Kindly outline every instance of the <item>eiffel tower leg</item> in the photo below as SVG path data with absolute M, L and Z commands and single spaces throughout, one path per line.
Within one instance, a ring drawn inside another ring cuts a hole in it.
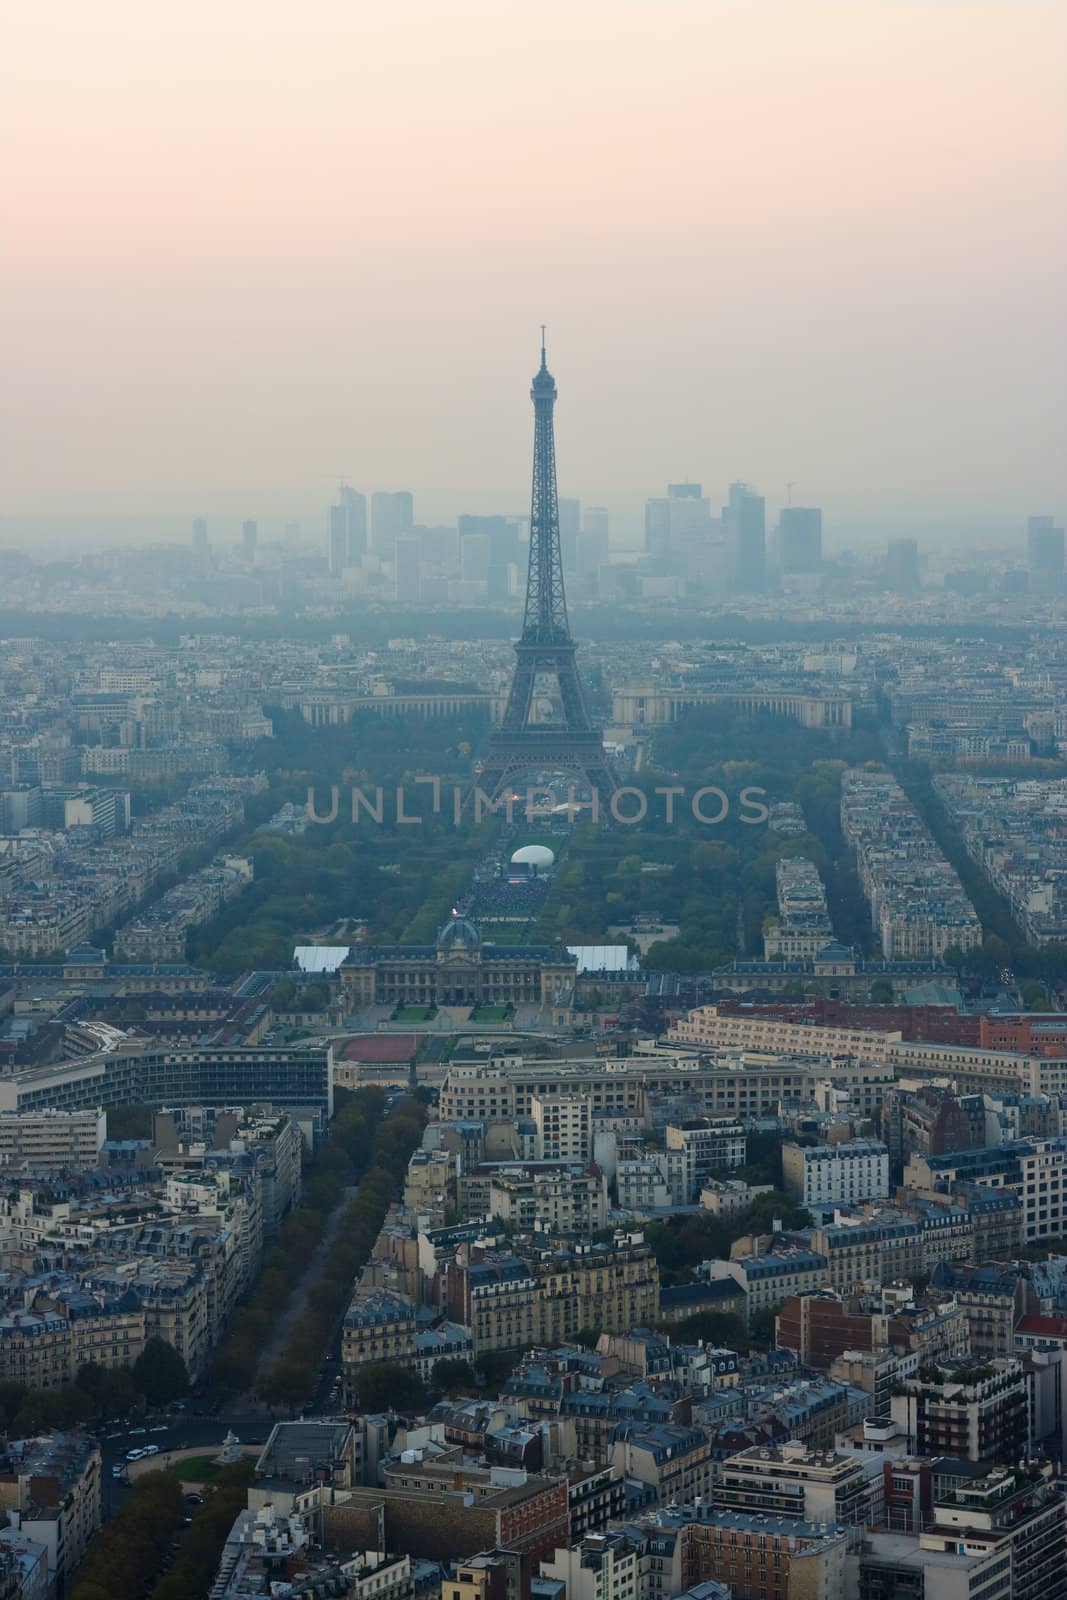
M 530 654 L 519 651 L 518 657 L 501 726 L 505 731 L 516 732 L 524 729 L 529 725 L 536 679 L 536 662 Z
M 558 665 L 557 676 L 564 722 L 571 733 L 583 732 L 589 729 L 590 723 L 574 660 L 563 657 Z
M 481 774 L 477 776 L 467 798 L 468 805 L 473 809 L 475 793 L 478 789 L 487 796 L 491 802 L 495 801 L 504 786 L 507 774 L 506 768 L 502 766 L 490 766 L 483 769 Z

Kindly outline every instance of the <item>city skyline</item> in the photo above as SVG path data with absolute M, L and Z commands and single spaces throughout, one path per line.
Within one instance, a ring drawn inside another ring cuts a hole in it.
M 608 508 L 635 545 L 645 498 L 678 478 L 757 484 L 772 514 L 794 479 L 801 503 L 824 507 L 827 531 L 997 536 L 1042 509 L 1062 520 L 1063 100 L 1058 79 L 1066 19 L 1052 4 L 812 4 L 800 19 L 784 4 L 607 8 L 596 0 L 571 8 L 565 36 L 479 2 L 448 18 L 422 0 L 381 15 L 320 0 L 291 28 L 283 7 L 252 10 L 234 0 L 221 20 L 201 4 L 163 21 L 109 0 L 91 23 L 68 2 L 10 27 L 12 72 L 6 119 L 21 152 L 12 206 L 3 539 L 177 531 L 193 518 L 319 521 L 340 474 L 367 489 L 409 487 L 429 521 L 523 506 L 525 432 L 521 406 L 504 405 L 543 319 L 567 372 L 561 492 Z

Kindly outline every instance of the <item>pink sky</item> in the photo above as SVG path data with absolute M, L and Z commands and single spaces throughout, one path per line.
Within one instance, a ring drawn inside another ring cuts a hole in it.
M 1063 510 L 1067 12 L 1057 0 L 311 0 L 8 0 L 2 25 L 4 175 L 0 267 L 4 312 L 0 513 L 9 527 L 21 518 L 210 516 L 222 539 L 240 516 L 320 518 L 340 473 L 362 488 L 411 487 L 427 520 L 469 509 L 520 509 L 527 496 L 530 376 L 542 319 L 559 385 L 560 490 L 610 505 L 623 522 L 671 478 L 701 478 L 716 498 L 735 477 L 827 507 L 828 527 L 870 517 L 1002 519 L 1013 530 L 1029 510 Z

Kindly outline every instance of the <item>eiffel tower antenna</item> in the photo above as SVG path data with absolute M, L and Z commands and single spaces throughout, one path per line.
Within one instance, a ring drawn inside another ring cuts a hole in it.
M 541 329 L 541 364 L 531 388 L 535 419 L 528 577 L 522 631 L 515 647 L 517 660 L 501 725 L 494 735 L 478 786 L 494 800 L 506 784 L 520 777 L 562 772 L 584 782 L 606 799 L 618 787 L 600 737 L 590 718 L 575 661 L 575 646 L 569 630 L 561 553 L 554 433 L 555 381 L 547 367 L 544 325 Z M 535 685 L 539 674 L 556 677 L 563 721 L 551 725 L 534 720 Z

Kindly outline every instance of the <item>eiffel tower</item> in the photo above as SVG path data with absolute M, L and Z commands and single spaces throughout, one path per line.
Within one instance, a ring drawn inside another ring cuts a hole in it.
M 518 778 L 562 773 L 587 785 L 605 801 L 618 787 L 599 734 L 591 721 L 576 666 L 575 649 L 568 622 L 561 553 L 553 419 L 557 391 L 554 378 L 548 370 L 542 326 L 541 363 L 531 389 L 535 420 L 529 559 L 523 628 L 515 647 L 517 660 L 500 729 L 493 734 L 478 787 L 493 801 Z M 538 679 L 553 676 L 558 686 L 560 716 L 553 722 L 538 720 L 534 704 Z

